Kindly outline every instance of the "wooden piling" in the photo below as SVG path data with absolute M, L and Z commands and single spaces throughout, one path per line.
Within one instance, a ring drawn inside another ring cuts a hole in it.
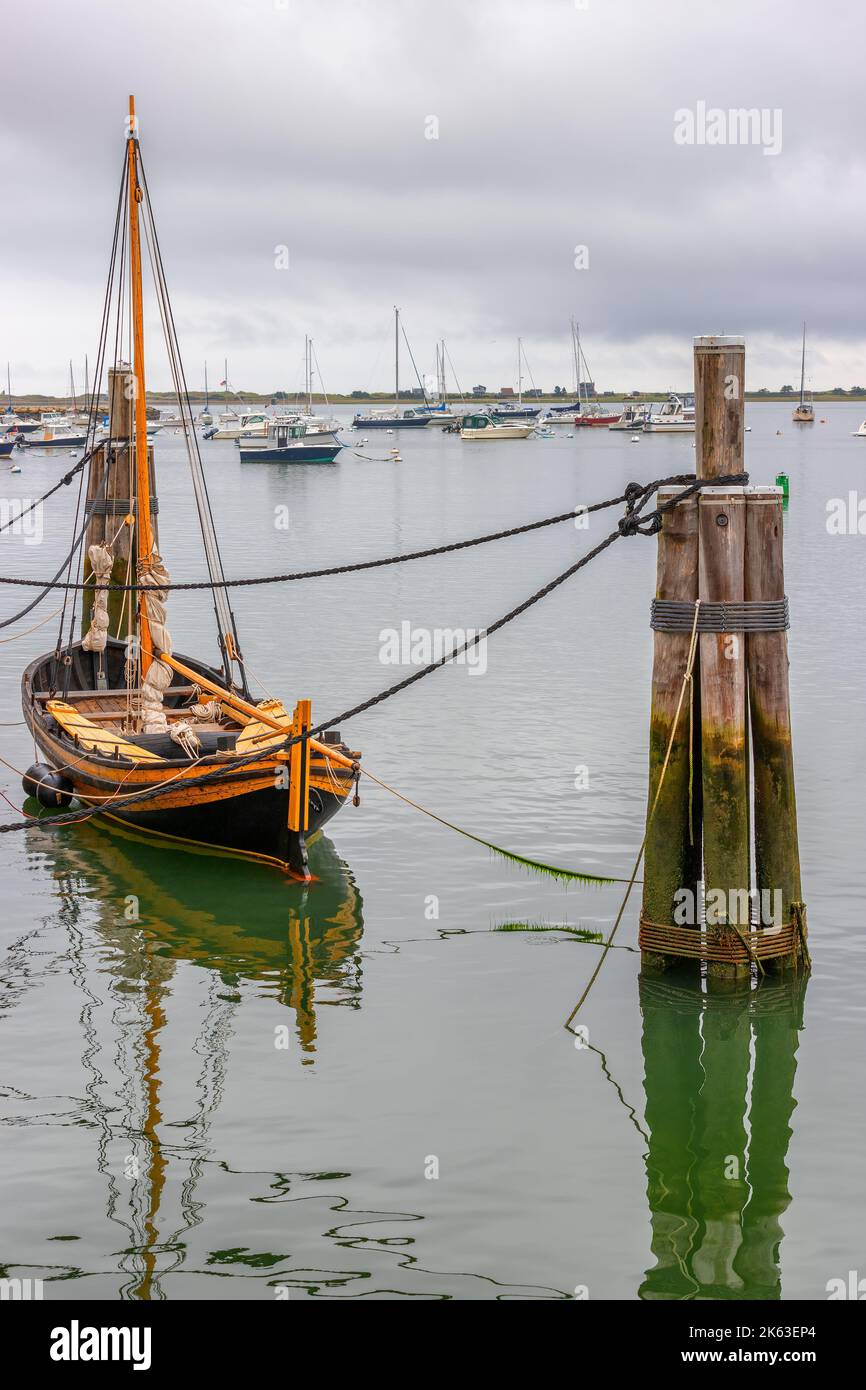
M 751 737 L 753 750 L 755 874 L 758 903 L 775 909 L 780 893 L 783 922 L 791 920 L 791 903 L 802 901 L 789 693 L 787 635 L 786 631 L 750 633 L 746 640 Z M 763 602 L 784 598 L 783 529 L 783 490 L 779 487 L 750 487 L 746 490 L 745 599 Z M 801 951 L 799 946 L 792 954 L 769 959 L 766 967 L 778 970 L 798 966 Z
M 108 583 L 119 585 L 135 582 L 137 549 L 134 528 L 122 525 L 124 517 L 132 511 L 131 489 L 134 493 L 134 460 L 132 456 L 132 398 L 130 369 L 122 363 L 108 371 L 109 439 L 95 449 L 89 465 L 87 497 L 88 506 L 97 505 L 90 513 L 83 548 L 83 582 L 89 585 L 92 577 L 88 554 L 89 545 L 97 543 L 110 544 L 113 540 L 114 560 Z M 136 594 L 112 590 L 108 596 L 109 636 L 123 639 L 135 630 Z M 93 603 L 93 590 L 89 587 L 82 594 L 81 637 L 85 635 L 90 627 Z M 152 483 L 152 449 L 148 455 Z
M 748 752 L 746 729 L 746 666 L 744 637 L 737 633 L 702 633 L 700 638 L 701 758 L 703 809 L 704 874 L 708 927 L 717 926 L 732 938 L 749 927 L 750 849 Z M 708 479 L 743 471 L 745 348 L 741 338 L 700 337 L 694 341 L 696 412 L 696 471 L 699 479 Z M 698 505 L 699 597 L 708 602 L 744 600 L 745 504 L 743 487 L 703 488 Z M 709 961 L 707 977 L 721 983 L 750 977 L 749 961 Z M 724 896 L 724 906 L 716 899 L 720 891 Z
M 745 347 L 741 338 L 702 337 L 695 340 L 696 474 L 703 485 L 696 501 L 682 503 L 663 515 L 659 539 L 656 597 L 692 605 L 699 598 L 712 620 L 699 635 L 689 750 L 689 724 L 677 728 L 655 814 L 647 823 L 641 939 L 644 972 L 656 973 L 681 960 L 674 952 L 700 954 L 681 929 L 687 924 L 676 910 L 678 892 L 693 890 L 696 924 L 707 930 L 700 943 L 711 987 L 722 991 L 749 983 L 755 958 L 772 971 L 809 963 L 801 891 L 794 784 L 786 632 L 773 629 L 773 611 L 728 618 L 729 632 L 717 632 L 720 605 L 774 604 L 784 599 L 782 488 L 748 488 L 721 480 L 744 472 Z M 654 802 L 686 666 L 689 643 L 686 632 L 655 632 L 650 743 L 650 808 Z M 753 744 L 755 791 L 755 888 L 751 863 L 750 730 Z M 777 925 L 786 933 L 774 941 L 771 934 L 747 941 L 755 916 L 762 927 Z M 748 631 L 759 619 L 767 631 Z M 703 902 L 696 890 L 703 880 Z
M 684 888 L 691 890 L 696 904 L 701 868 L 700 768 L 690 756 L 690 739 L 700 726 L 699 711 L 688 695 L 682 707 L 665 778 L 652 819 L 648 821 L 644 869 L 643 916 L 651 923 L 674 926 L 675 895 Z M 689 633 L 655 632 L 651 696 L 648 817 L 652 810 L 680 696 L 690 643 Z M 665 513 L 658 537 L 656 598 L 694 603 L 698 595 L 698 511 L 696 497 L 690 497 Z M 657 972 L 685 963 L 680 958 L 644 950 L 642 957 L 643 970 Z M 658 490 L 658 501 L 682 491 L 677 486 Z M 688 968 L 694 973 L 698 963 L 691 961 Z

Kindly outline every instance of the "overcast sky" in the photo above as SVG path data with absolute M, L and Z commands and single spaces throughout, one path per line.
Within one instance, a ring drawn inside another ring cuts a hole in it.
M 578 318 L 589 365 L 599 387 L 666 389 L 690 385 L 692 337 L 707 332 L 745 333 L 749 388 L 797 381 L 802 319 L 809 321 L 809 374 L 815 387 L 866 384 L 866 278 L 863 273 L 866 202 L 866 7 L 854 0 L 725 0 L 437 0 L 46 0 L 4 0 L 0 136 L 4 208 L 0 226 L 0 363 L 12 362 L 13 389 L 62 392 L 72 357 L 80 383 L 85 353 L 95 353 L 123 144 L 127 94 L 135 92 L 142 144 L 188 380 L 200 385 L 205 358 L 213 385 L 227 356 L 231 383 L 239 388 L 296 390 L 303 380 L 303 334 L 312 335 L 326 389 L 385 389 L 393 382 L 392 305 L 399 304 L 420 370 L 432 371 L 435 339 L 445 337 L 461 386 L 514 384 L 518 334 L 538 385 L 570 384 L 569 319 Z M 711 108 L 765 108 L 774 144 L 678 144 L 675 112 Z M 148 384 L 162 390 L 170 383 L 154 309 L 147 314 Z M 575 269 L 575 247 L 587 247 L 588 268 Z M 274 267 L 280 246 L 288 247 L 289 269 Z

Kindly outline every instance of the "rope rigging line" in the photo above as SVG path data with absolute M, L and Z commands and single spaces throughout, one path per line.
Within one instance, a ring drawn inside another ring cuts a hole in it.
M 477 634 L 441 657 L 379 693 L 345 711 L 310 728 L 304 733 L 288 737 L 270 752 L 287 751 L 298 743 L 312 738 L 373 708 L 452 661 L 525 612 L 579 571 L 621 537 L 641 533 L 643 527 L 652 521 L 651 515 L 641 519 L 640 513 L 649 496 L 649 490 L 632 483 L 626 513 L 616 529 L 571 566 L 488 627 L 485 632 Z M 183 782 L 186 788 L 199 787 L 232 777 L 240 770 L 261 758 L 260 751 L 235 759 L 230 766 L 222 766 Z M 719 485 L 722 480 L 694 480 L 683 492 L 656 509 L 655 517 L 661 525 L 661 512 L 706 485 Z M 150 800 L 163 794 L 162 786 L 155 786 L 114 802 L 114 810 Z M 72 812 L 40 821 L 48 825 L 83 819 L 100 812 L 98 807 L 81 812 Z M 632 873 L 620 917 L 637 874 L 639 858 Z M 22 823 L 0 825 L 0 834 L 19 829 Z M 739 480 L 748 475 L 731 475 Z
M 247 678 L 240 650 L 240 642 L 235 617 L 227 598 L 223 563 L 197 437 L 194 426 L 191 404 L 165 275 L 164 266 L 141 149 L 137 148 L 146 215 L 143 219 L 146 233 L 149 227 L 152 240 L 152 259 L 161 311 L 166 328 L 166 344 L 175 380 L 181 416 L 186 405 L 190 428 L 183 430 L 193 484 L 217 622 L 218 640 L 223 659 L 225 674 L 230 680 L 233 660 L 240 666 L 242 689 L 248 694 Z
M 348 574 L 441 555 L 574 520 L 576 515 L 590 514 L 625 502 L 627 510 L 614 536 L 635 534 L 650 535 L 658 532 L 663 514 L 705 486 L 732 486 L 747 483 L 749 474 L 739 473 L 698 481 L 693 474 L 674 475 L 645 484 L 629 483 L 622 495 L 543 519 L 466 540 L 373 560 L 361 561 L 321 569 L 246 578 L 179 582 L 161 586 L 167 592 L 190 591 L 258 586 Z M 642 509 L 651 494 L 661 487 L 682 484 L 684 489 L 675 496 L 659 504 L 653 511 L 642 516 Z M 52 581 L 28 579 L 15 576 L 0 576 L 0 584 L 29 587 L 65 587 Z M 70 589 L 97 588 L 115 591 L 148 587 L 143 585 L 101 585 L 67 584 Z
M 121 174 L 109 266 L 95 367 L 93 394 L 90 401 L 85 439 L 85 458 L 95 450 L 100 389 L 108 342 L 115 275 L 118 274 L 118 305 L 115 329 L 115 353 L 120 334 L 123 269 L 123 250 L 125 246 L 126 228 L 125 212 L 128 204 L 128 190 L 124 158 Z M 68 555 L 66 565 L 66 580 L 54 654 L 52 682 L 55 681 L 63 647 L 63 632 L 70 590 L 69 585 L 73 563 L 86 534 L 88 519 L 85 505 L 85 514 L 81 529 Z M 79 481 L 73 526 L 73 535 L 78 524 L 85 495 L 85 475 L 82 470 Z M 72 645 L 77 601 L 77 595 L 73 594 L 68 630 L 68 645 Z M 71 673 L 71 665 L 63 665 L 63 693 L 65 698 Z M 103 492 L 107 477 L 107 468 L 101 478 L 98 491 Z M 110 453 L 112 446 L 111 431 L 104 448 Z M 47 591 L 43 591 L 36 603 L 46 597 Z M 118 260 L 118 242 L 121 236 L 120 255 Z M 36 605 L 32 604 L 23 611 L 28 612 Z
M 600 973 L 622 920 L 644 853 L 649 832 L 654 817 L 669 764 L 687 687 L 691 692 L 694 665 L 698 644 L 699 633 L 698 628 L 701 600 L 697 599 L 694 604 L 694 616 L 684 675 L 657 787 L 647 818 L 643 836 L 628 883 L 615 919 L 601 955 L 585 988 L 564 1025 L 568 1031 L 572 1031 L 571 1024 L 588 996 Z
M 625 879 L 600 875 L 558 867 L 517 854 L 472 833 L 433 812 L 401 793 L 361 765 L 360 772 L 374 783 L 406 804 L 447 828 L 487 848 L 495 855 L 520 866 L 562 881 L 574 881 L 587 885 L 603 885 L 629 882 Z
M 44 494 L 25 509 L 0 526 L 0 533 L 4 532 L 42 504 L 62 487 L 70 484 L 74 478 L 90 459 L 95 450 L 91 449 L 53 486 Z
M 423 381 L 417 367 L 408 337 L 406 333 L 405 326 L 401 320 L 401 328 L 402 332 L 413 368 L 421 390 L 424 401 L 426 405 L 430 404 Z M 399 406 L 399 400 L 396 405 Z
M 42 588 L 42 592 L 30 603 L 16 614 L 0 622 L 0 630 L 5 629 L 26 616 L 45 599 L 53 589 L 72 587 L 57 582 L 64 570 L 67 570 L 72 560 L 78 551 L 86 534 L 88 519 L 86 518 L 73 540 L 71 549 L 63 559 L 52 581 L 44 585 L 39 580 L 36 585 Z M 105 488 L 108 473 L 104 471 L 92 501 L 100 500 Z M 88 589 L 94 586 L 81 584 L 73 587 L 82 589 Z M 66 606 L 65 599 L 62 607 L 56 612 L 64 614 Z M 62 643 L 62 631 L 58 636 L 58 651 Z

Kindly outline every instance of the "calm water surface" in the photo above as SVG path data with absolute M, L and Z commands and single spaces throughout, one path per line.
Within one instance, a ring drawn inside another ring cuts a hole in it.
M 807 986 L 768 983 L 747 999 L 712 999 L 639 975 L 636 896 L 583 1015 L 591 1047 L 580 1050 L 562 1026 L 597 959 L 599 947 L 563 932 L 497 932 L 514 921 L 606 930 L 622 890 L 569 887 L 521 873 L 367 783 L 311 853 L 319 882 L 303 890 L 267 867 L 166 847 L 91 824 L 60 832 L 37 826 L 0 837 L 4 908 L 0 938 L 0 1257 L 9 1276 L 44 1278 L 46 1297 L 274 1299 L 279 1285 L 293 1298 L 558 1299 L 585 1285 L 591 1298 L 824 1298 L 826 1281 L 864 1267 L 862 1058 L 866 1047 L 863 826 L 865 537 L 827 535 L 826 501 L 866 487 L 866 441 L 853 439 L 863 407 L 821 407 L 828 423 L 796 432 L 786 406 L 748 408 L 747 463 L 755 483 L 790 473 L 786 560 L 802 862 L 815 970 Z M 343 730 L 374 773 L 438 813 L 521 854 L 609 875 L 627 875 L 643 832 L 654 540 L 626 539 L 489 643 L 485 674 L 447 667 Z M 620 493 L 624 483 L 692 469 L 692 439 L 590 431 L 577 437 L 470 445 L 433 431 L 399 437 L 402 462 L 383 461 L 398 437 L 370 433 L 365 460 L 346 449 L 332 468 L 240 464 L 233 443 L 202 444 L 229 576 L 322 566 L 448 542 Z M 484 627 L 560 571 L 613 526 L 605 513 L 585 533 L 568 525 L 441 559 L 345 577 L 234 593 L 233 603 L 250 669 L 288 703 L 309 695 L 316 718 L 334 715 L 409 672 L 379 662 L 383 629 Z M 158 438 L 161 548 L 175 580 L 205 575 L 181 440 Z M 17 699 L 21 669 L 55 642 L 54 623 L 3 647 L 0 687 L 3 756 L 18 769 L 32 761 Z M 50 575 L 69 541 L 72 488 L 48 503 L 42 544 L 0 539 L 3 573 Z M 214 657 L 213 622 L 203 594 L 174 594 L 169 617 L 176 650 Z M 4 495 L 36 498 L 72 460 L 28 453 Z M 18 778 L 3 768 L 2 790 L 20 807 Z M 4 614 L 22 607 L 21 591 L 6 592 Z M 139 923 L 124 920 L 129 897 L 139 899 Z M 590 786 L 574 788 L 582 764 Z

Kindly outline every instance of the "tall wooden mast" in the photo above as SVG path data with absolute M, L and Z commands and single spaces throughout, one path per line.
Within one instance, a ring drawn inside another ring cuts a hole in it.
M 134 97 L 129 97 L 128 171 L 131 302 L 134 352 L 133 369 L 135 420 L 135 458 L 137 549 L 139 563 L 149 561 L 154 545 L 150 506 L 150 485 L 147 436 L 141 255 L 139 220 L 139 205 L 143 196 L 138 181 L 138 146 Z M 138 609 L 142 677 L 146 674 L 152 660 L 150 631 L 145 607 L 139 594 Z

